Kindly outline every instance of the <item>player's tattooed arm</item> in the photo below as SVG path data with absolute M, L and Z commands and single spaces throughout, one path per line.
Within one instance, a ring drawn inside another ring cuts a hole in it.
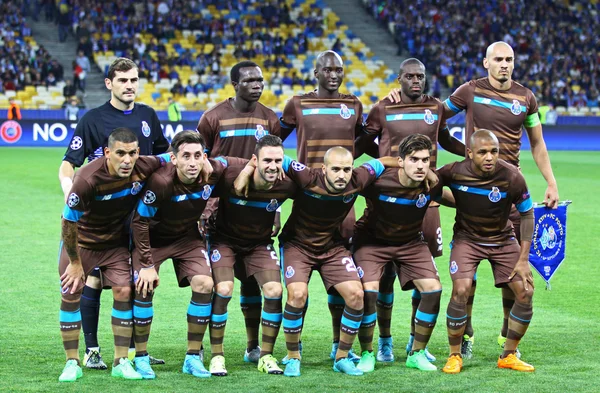
M 63 219 L 62 220 L 62 237 L 64 246 L 69 258 L 70 262 L 65 271 L 60 277 L 61 281 L 62 291 L 65 292 L 70 289 L 71 294 L 75 293 L 79 288 L 80 284 L 84 282 L 84 271 L 79 257 L 77 241 L 78 236 L 77 227 L 77 223 Z

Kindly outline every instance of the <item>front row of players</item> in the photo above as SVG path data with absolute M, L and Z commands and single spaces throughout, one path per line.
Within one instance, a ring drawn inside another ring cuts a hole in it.
M 386 157 L 368 162 L 353 170 L 353 155 L 343 147 L 331 148 L 325 155 L 323 169 L 312 169 L 285 156 L 280 138 L 268 134 L 258 141 L 252 160 L 224 157 L 207 160 L 201 135 L 192 131 L 181 132 L 173 138 L 171 155 L 140 157 L 136 135 L 124 127 L 112 132 L 104 157 L 77 171 L 63 214 L 59 271 L 61 282 L 60 328 L 67 360 L 59 381 L 74 381 L 82 376 L 78 347 L 81 319 L 79 304 L 85 278 L 93 268 L 100 267 L 105 285 L 112 287 L 114 300 L 111 320 L 116 354 L 111 375 L 128 379 L 155 379 L 146 348 L 153 316 L 152 299 L 160 281 L 158 274 L 161 263 L 172 258 L 180 287 L 191 286 L 192 293 L 187 313 L 188 343 L 182 372 L 201 378 L 227 375 L 223 346 L 228 304 L 233 290 L 233 278 L 255 277 L 263 292 L 262 339 L 258 369 L 264 373 L 300 376 L 301 355 L 299 341 L 303 326 L 303 312 L 308 295 L 308 283 L 312 270 L 318 270 L 328 290 L 335 288 L 345 300 L 338 347 L 333 369 L 352 376 L 374 371 L 373 336 L 379 280 L 387 263 L 397 264 L 403 290 L 416 288 L 422 293 L 415 319 L 415 339 L 406 362 L 408 367 L 428 371 L 437 370 L 424 353 L 440 309 L 441 285 L 435 263 L 420 234 L 426 208 L 433 200 L 457 208 L 450 267 L 454 290 L 447 311 L 447 321 L 450 356 L 442 371 L 457 374 L 463 368 L 460 347 L 466 320 L 466 305 L 474 273 L 480 261 L 487 258 L 492 264 L 496 286 L 509 286 L 517 298 L 510 315 L 508 339 L 497 367 L 533 372 L 534 367 L 518 359 L 514 353 L 532 318 L 533 281 L 527 258 L 533 227 L 532 203 L 523 177 L 516 168 L 498 159 L 499 141 L 490 131 L 478 131 L 471 137 L 467 160 L 447 165 L 436 172 L 440 182 L 430 189 L 426 183 L 432 146 L 428 137 L 414 133 L 399 144 L 399 158 Z M 359 221 L 354 238 L 354 257 L 345 247 L 338 229 L 359 195 L 363 195 L 372 207 Z M 280 235 L 281 263 L 270 238 L 276 209 L 288 198 L 294 198 L 293 210 Z M 221 197 L 209 244 L 204 244 L 196 223 L 210 197 Z M 287 348 L 285 372 L 280 369 L 272 351 L 282 324 Z M 514 203 L 522 216 L 520 249 L 508 217 Z M 208 371 L 204 365 L 202 342 L 208 326 L 212 358 Z M 358 334 L 362 355 L 357 366 L 347 356 Z M 127 359 L 128 344 L 133 334 L 136 347 L 134 364 Z M 287 303 L 282 307 L 281 273 L 287 289 Z M 127 226 L 132 213 L 133 251 L 129 251 L 130 235 Z

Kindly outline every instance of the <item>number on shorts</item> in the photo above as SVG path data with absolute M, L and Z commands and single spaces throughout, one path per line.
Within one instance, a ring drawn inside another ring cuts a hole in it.
M 357 270 L 352 258 L 350 257 L 343 257 L 341 261 L 343 265 L 345 265 L 347 271 L 350 272 L 356 272 Z
M 275 251 L 273 250 L 271 245 L 267 245 L 267 251 L 270 251 L 270 255 L 273 260 L 276 260 L 276 265 L 279 266 L 280 266 L 280 262 L 278 257 Z
M 201 250 L 202 253 L 206 261 L 208 268 L 209 266 L 209 271 L 212 272 L 212 270 L 211 265 L 209 261 L 209 257 L 207 251 L 203 250 Z
M 441 227 L 438 227 L 436 231 L 436 236 L 437 234 L 436 242 L 437 240 L 438 245 L 442 245 L 443 243 L 442 232 Z

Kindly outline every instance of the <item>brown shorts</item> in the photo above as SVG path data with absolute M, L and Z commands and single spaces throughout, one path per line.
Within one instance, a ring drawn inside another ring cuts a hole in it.
M 205 249 L 204 242 L 198 238 L 191 238 L 188 236 L 177 241 L 168 246 L 151 249 L 155 269 L 158 272 L 162 263 L 169 258 L 173 259 L 175 273 L 178 281 L 179 287 L 186 287 L 190 285 L 192 277 L 198 275 L 202 275 L 212 277 L 211 267 L 208 261 L 208 255 Z M 141 255 L 137 249 L 134 249 L 132 253 L 132 265 L 134 282 L 137 280 L 138 273 L 141 268 Z
M 442 233 L 440 220 L 439 205 L 433 206 L 430 205 L 427 209 L 424 218 L 422 226 L 423 236 L 424 240 L 428 245 L 431 255 L 435 258 L 439 257 L 443 255 L 443 246 Z
M 131 285 L 131 280 L 130 253 L 127 247 L 120 247 L 104 250 L 94 250 L 78 247 L 80 257 L 86 278 L 95 267 L 99 267 L 102 286 L 117 287 L 125 287 Z M 59 276 L 62 276 L 70 262 L 66 250 L 61 241 L 61 248 L 59 258 Z M 82 289 L 86 280 L 80 283 L 80 288 Z
M 209 258 L 213 269 L 213 273 L 220 268 L 228 268 L 233 270 L 236 265 L 235 273 L 235 277 L 242 281 L 259 273 L 267 271 L 275 271 L 278 276 L 280 269 L 280 262 L 274 247 L 271 243 L 258 246 L 250 250 L 238 250 L 233 246 L 224 242 L 219 243 L 215 242 L 210 245 Z M 222 279 L 221 274 L 214 274 L 215 283 L 228 280 Z
M 510 282 L 509 277 L 518 261 L 520 253 L 520 246 L 515 242 L 511 244 L 503 246 L 484 246 L 465 241 L 458 240 L 451 243 L 451 252 L 449 269 L 452 280 L 463 279 L 467 278 L 472 279 L 481 260 L 488 259 L 492 267 L 496 287 L 503 287 Z M 520 276 L 515 275 L 511 281 L 521 281 Z
M 286 243 L 283 248 L 282 269 L 286 286 L 292 283 L 299 282 L 308 283 L 312 271 L 317 270 L 320 274 L 327 290 L 342 282 L 351 281 L 360 281 L 359 275 L 351 254 L 345 247 L 341 246 L 334 247 L 324 253 L 316 254 L 292 244 Z
M 383 273 L 385 267 L 389 262 L 393 262 L 398 268 L 400 282 L 402 290 L 409 290 L 415 288 L 413 281 L 421 279 L 439 279 L 437 268 L 426 243 L 418 240 L 399 246 L 394 246 L 375 244 L 366 244 L 362 246 L 355 251 L 354 256 L 363 283 L 370 282 L 379 281 Z

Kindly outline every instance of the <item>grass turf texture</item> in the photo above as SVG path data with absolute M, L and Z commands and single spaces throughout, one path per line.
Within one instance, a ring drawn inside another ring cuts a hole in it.
M 167 364 L 154 367 L 158 378 L 153 381 L 126 381 L 110 378 L 110 371 L 84 370 L 84 377 L 74 384 L 59 384 L 57 380 L 65 361 L 58 326 L 58 312 L 60 300 L 57 257 L 63 199 L 57 178 L 57 171 L 64 149 L 0 148 L 0 248 L 0 305 L 1 325 L 0 336 L 0 391 L 156 391 L 191 391 L 199 388 L 217 391 L 260 392 L 297 391 L 408 391 L 453 391 L 496 392 L 505 390 L 534 392 L 597 391 L 600 384 L 597 367 L 600 362 L 598 347 L 600 312 L 600 296 L 596 288 L 599 276 L 594 253 L 600 210 L 600 160 L 597 152 L 552 152 L 551 157 L 561 197 L 575 202 L 569 207 L 567 259 L 552 282 L 554 290 L 546 291 L 540 277 L 535 273 L 534 317 L 528 333 L 520 347 L 525 360 L 536 366 L 536 373 L 528 374 L 496 369 L 496 360 L 499 353 L 496 340 L 502 321 L 501 294 L 493 285 L 491 270 L 487 261 L 481 264 L 473 318 L 476 338 L 473 360 L 465 361 L 464 371 L 455 377 L 440 372 L 426 374 L 406 368 L 404 347 L 409 333 L 410 293 L 397 289 L 393 320 L 396 362 L 391 365 L 377 364 L 375 372 L 361 377 L 350 377 L 333 372 L 329 354 L 331 346 L 331 327 L 325 292 L 318 276 L 314 276 L 310 286 L 310 304 L 303 334 L 304 354 L 302 377 L 294 379 L 257 373 L 256 366 L 242 362 L 246 339 L 237 290 L 230 305 L 225 347 L 229 377 L 201 380 L 182 374 L 181 367 L 186 348 L 186 312 L 191 290 L 177 287 L 171 263 L 164 263 L 161 272 L 161 284 L 154 299 L 155 315 L 149 346 L 150 353 L 166 360 Z M 448 245 L 452 234 L 453 210 L 441 208 L 445 252 L 437 261 L 444 289 L 440 317 L 428 349 L 439 358 L 436 364 L 441 370 L 448 352 L 444 317 L 451 286 L 448 270 Z M 112 362 L 112 336 L 110 328 L 111 293 L 105 290 L 102 300 L 99 338 L 107 364 Z M 542 200 L 545 184 L 529 153 L 524 151 L 522 168 L 535 201 Z M 285 354 L 285 340 L 281 330 L 275 349 L 275 356 L 280 360 Z M 456 159 L 441 151 L 440 164 Z M 288 216 L 291 205 L 290 201 L 284 205 L 282 219 Z M 357 204 L 357 214 L 362 211 L 365 202 L 361 198 Z M 208 347 L 208 332 L 204 342 Z

